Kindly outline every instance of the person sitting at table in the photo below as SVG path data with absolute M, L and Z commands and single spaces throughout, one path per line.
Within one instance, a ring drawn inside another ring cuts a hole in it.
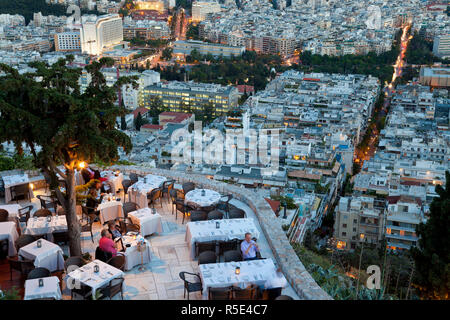
M 116 224 L 116 221 L 114 220 L 110 220 L 108 223 L 108 231 L 109 231 L 111 235 L 113 240 L 117 239 L 115 238 L 119 238 L 122 236 L 121 232 Z
M 259 253 L 259 248 L 255 241 L 253 239 L 252 241 L 251 233 L 246 233 L 245 235 L 245 239 L 242 241 L 241 246 L 241 250 L 243 258 L 244 261 L 249 260 L 254 260 L 258 259 L 257 254 L 258 251 Z
M 96 189 L 94 188 L 90 188 L 88 194 L 86 201 L 86 205 L 88 212 L 88 214 L 96 214 L 97 216 L 99 215 L 99 211 L 96 210 L 97 206 L 101 203 L 102 199 L 98 197 L 98 193 Z
M 118 251 L 116 247 L 116 243 L 112 240 L 112 236 L 110 232 L 108 230 L 104 229 L 101 232 L 101 238 L 99 241 L 99 246 L 102 251 L 111 253 L 113 257 L 116 256 Z
M 279 267 L 273 277 L 269 278 L 266 282 L 264 286 L 267 291 L 269 300 L 273 300 L 277 297 L 281 295 L 282 291 L 282 289 L 287 287 L 287 282 L 280 268 Z
M 99 197 L 103 196 L 107 193 L 103 184 L 101 181 L 99 181 L 95 183 L 94 187 L 97 192 L 98 196 Z
M 81 169 L 81 174 L 83 178 L 85 183 L 87 183 L 92 179 L 94 179 L 94 171 L 92 170 L 88 167 Z

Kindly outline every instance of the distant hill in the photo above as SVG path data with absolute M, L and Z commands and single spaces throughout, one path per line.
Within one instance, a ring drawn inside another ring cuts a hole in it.
M 57 16 L 66 15 L 66 6 L 58 4 L 52 5 L 47 4 L 44 0 L 0 0 L 0 14 L 18 14 L 24 16 L 27 24 L 33 19 L 33 13 L 41 12 L 44 15 L 53 15 Z

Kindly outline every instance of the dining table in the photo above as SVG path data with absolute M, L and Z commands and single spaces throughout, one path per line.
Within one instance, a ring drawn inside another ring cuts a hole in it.
M 18 253 L 15 246 L 15 242 L 19 237 L 16 226 L 16 223 L 12 221 L 8 221 L 4 222 L 0 222 L 0 240 L 8 240 L 8 256 L 14 256 Z
M 232 219 L 212 220 L 189 222 L 187 223 L 186 228 L 185 241 L 187 242 L 190 252 L 191 258 L 195 258 L 195 242 L 221 241 L 225 241 L 235 239 L 244 239 L 247 232 L 251 232 L 252 237 L 259 238 L 259 232 L 252 218 L 242 218 L 240 219 Z
M 221 197 L 220 193 L 213 190 L 207 189 L 195 189 L 186 193 L 185 198 L 185 204 L 191 207 L 195 208 L 208 207 L 216 205 L 220 201 Z
M 52 277 L 47 277 L 34 279 L 30 279 L 25 281 L 25 287 L 24 300 L 44 299 L 48 298 L 52 298 L 56 300 L 61 300 L 62 298 L 59 279 L 55 276 L 50 276 Z M 42 286 L 39 285 L 39 280 L 42 279 Z
M 98 204 L 97 211 L 98 209 L 100 213 L 99 215 L 101 224 L 105 224 L 104 223 L 124 216 L 123 209 L 123 203 L 117 199 L 116 199 L 111 195 L 105 195 L 103 198 L 102 203 Z
M 244 261 L 203 264 L 199 265 L 199 272 L 203 288 L 203 298 L 208 299 L 208 289 L 214 287 L 221 287 L 236 286 L 244 289 L 250 285 L 263 286 L 268 280 L 278 276 L 276 270 L 277 269 L 272 259 L 261 259 L 257 260 Z M 239 267 L 239 273 L 235 272 L 237 267 Z
M 60 216 L 56 215 L 54 216 L 42 217 L 38 217 L 34 216 L 28 220 L 24 233 L 27 234 L 36 236 L 41 235 L 46 235 L 48 241 L 53 241 L 53 232 L 64 232 L 68 230 L 66 216 L 62 215 Z
M 129 187 L 128 192 L 129 200 L 138 204 L 140 208 L 148 207 L 147 195 L 153 191 L 154 189 L 161 188 L 167 180 L 167 177 L 149 174 L 143 177 L 139 177 L 138 181 Z
M 19 209 L 21 209 L 23 207 L 19 204 L 8 204 L 4 205 L 0 205 L 0 209 L 3 209 L 7 211 L 8 213 L 8 220 L 11 221 L 17 221 L 15 220 L 19 218 Z
M 125 235 L 121 237 L 126 252 L 119 252 L 125 256 L 125 264 L 124 268 L 126 271 L 130 270 L 136 266 L 142 264 L 146 264 L 150 262 L 151 256 L 150 243 L 145 239 L 140 236 Z M 145 243 L 145 249 L 143 246 L 141 252 L 138 243 L 142 241 Z
M 128 217 L 132 223 L 140 226 L 140 232 L 144 237 L 155 233 L 162 234 L 162 219 L 161 214 L 157 213 L 156 209 L 152 209 L 148 208 L 142 208 L 132 212 L 128 213 Z
M 19 255 L 26 259 L 33 261 L 35 267 L 42 267 L 47 269 L 52 272 L 64 269 L 64 263 L 63 250 L 56 244 L 51 242 L 44 239 L 39 239 L 19 249 Z M 37 245 L 40 240 L 40 246 Z
M 11 202 L 12 196 L 11 192 L 11 188 L 15 186 L 26 184 L 28 185 L 29 193 L 29 198 L 30 200 L 34 198 L 34 194 L 32 189 L 30 185 L 29 186 L 30 181 L 28 175 L 24 173 L 25 174 L 19 174 L 7 176 L 3 176 L 2 178 L 4 183 L 5 195 L 5 203 L 7 203 Z
M 123 173 L 109 170 L 108 170 L 100 172 L 101 176 L 101 177 L 106 178 L 108 179 L 104 182 L 107 183 L 110 187 L 110 192 L 115 195 L 116 195 L 119 189 L 123 189 L 122 183 L 123 181 Z

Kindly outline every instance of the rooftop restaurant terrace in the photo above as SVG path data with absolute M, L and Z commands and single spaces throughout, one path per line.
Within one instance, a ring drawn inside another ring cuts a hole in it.
M 81 227 L 81 242 L 83 257 L 70 257 L 66 221 L 63 208 L 59 205 L 44 177 L 38 172 L 0 172 L 0 290 L 7 291 L 13 287 L 18 288 L 21 299 L 122 299 L 126 300 L 191 299 L 289 299 L 331 299 L 313 280 L 292 249 L 274 213 L 267 202 L 255 192 L 200 176 L 162 170 L 130 166 L 113 166 L 103 170 L 94 166 L 89 169 L 100 173 L 98 188 L 77 207 L 77 214 Z M 83 186 L 89 178 L 86 172 L 77 172 L 76 183 Z M 109 251 L 108 244 L 112 241 L 117 252 Z M 83 191 L 83 195 L 89 195 L 91 191 Z M 101 199 L 92 200 L 101 193 Z

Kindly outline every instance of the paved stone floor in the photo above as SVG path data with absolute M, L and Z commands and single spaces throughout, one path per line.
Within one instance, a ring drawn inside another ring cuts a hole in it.
M 166 198 L 162 200 L 162 208 L 158 203 L 155 207 L 162 218 L 163 233 L 146 237 L 151 247 L 151 262 L 145 265 L 146 271 L 139 271 L 137 266 L 125 273 L 124 292 L 124 299 L 148 300 L 167 299 L 183 299 L 183 282 L 178 275 L 180 271 L 198 272 L 198 263 L 190 258 L 188 246 L 185 240 L 186 222 L 182 224 L 182 216 L 178 215 L 178 219 L 171 213 L 172 209 Z M 247 217 L 253 218 L 260 233 L 258 243 L 261 249 L 261 255 L 265 258 L 271 258 L 275 261 L 254 212 L 242 202 L 233 199 L 230 203 L 246 211 Z M 99 240 L 103 226 L 98 221 L 94 225 L 94 244 L 89 233 L 83 233 L 81 237 L 83 252 L 88 252 L 93 256 Z M 9 271 L 6 266 L 0 270 L 8 275 L 4 277 L 0 277 L 0 286 L 5 288 L 22 283 L 23 288 L 23 279 L 18 279 L 18 274 L 14 276 L 13 281 L 9 281 Z M 70 299 L 70 290 L 66 288 L 63 273 L 57 273 L 61 280 L 63 299 Z M 283 290 L 283 294 L 299 299 L 294 290 L 289 286 Z M 201 293 L 190 293 L 190 299 L 202 299 Z M 38 199 L 34 198 L 32 202 L 35 209 L 41 208 Z M 35 191 L 35 195 L 42 194 L 46 191 L 42 189 Z M 68 255 L 68 246 L 62 246 L 64 253 Z M 19 202 L 23 206 L 30 202 Z M 113 298 L 120 299 L 120 294 Z M 5 265 L 4 260 L 0 265 Z

